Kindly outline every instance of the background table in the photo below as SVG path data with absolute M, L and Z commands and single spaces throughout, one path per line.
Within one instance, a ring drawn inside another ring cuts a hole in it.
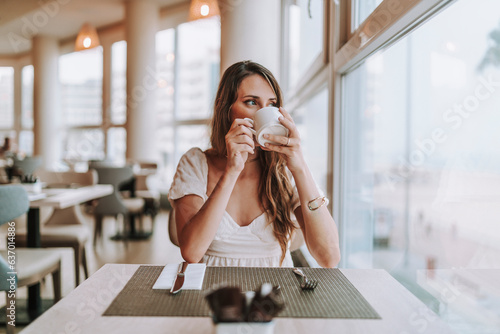
M 163 333 L 213 333 L 212 320 L 208 317 L 148 317 L 102 316 L 103 313 L 139 267 L 139 265 L 115 264 L 106 264 L 82 284 L 36 320 L 24 330 L 23 334 L 56 332 L 60 331 L 88 333 L 146 333 L 150 334 Z M 375 270 L 341 269 L 342 272 L 378 313 L 382 319 L 314 319 L 292 318 L 276 318 L 275 333 L 348 333 L 393 334 L 410 333 L 452 333 L 448 326 L 419 300 L 384 270 Z
M 30 248 L 38 248 L 41 246 L 40 235 L 40 207 L 50 207 L 60 209 L 66 208 L 98 198 L 111 194 L 114 188 L 110 185 L 93 185 L 91 186 L 86 186 L 74 189 L 70 188 L 46 189 L 42 191 L 47 197 L 30 202 L 30 208 L 28 212 L 27 227 L 27 246 Z M 39 314 L 43 312 L 42 303 L 40 296 L 40 284 L 36 284 L 28 288 L 28 311 L 30 318 L 36 318 Z

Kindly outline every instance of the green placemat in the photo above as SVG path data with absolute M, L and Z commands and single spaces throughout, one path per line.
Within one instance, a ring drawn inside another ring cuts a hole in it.
M 300 318 L 340 318 L 363 319 L 380 319 L 380 317 L 359 292 L 338 269 L 308 268 L 302 268 L 306 275 L 312 279 L 317 279 L 320 283 L 314 291 L 304 291 L 300 289 L 299 280 L 290 268 L 259 268 L 237 267 L 207 267 L 202 290 L 185 290 L 175 295 L 171 295 L 168 290 L 153 290 L 152 287 L 163 269 L 163 266 L 140 266 L 126 285 L 103 314 L 105 316 L 210 316 L 210 310 L 204 296 L 212 288 L 224 285 L 240 286 L 243 291 L 255 290 L 263 283 L 268 282 L 274 285 L 280 285 L 285 308 L 277 317 Z

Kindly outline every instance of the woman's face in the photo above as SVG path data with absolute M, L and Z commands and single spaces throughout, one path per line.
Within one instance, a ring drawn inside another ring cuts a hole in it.
M 277 102 L 277 98 L 268 82 L 261 76 L 257 74 L 246 77 L 240 84 L 238 91 L 238 95 L 237 99 L 233 104 L 231 108 L 231 123 L 237 118 L 253 118 L 254 114 L 260 109 L 269 106 L 276 106 Z

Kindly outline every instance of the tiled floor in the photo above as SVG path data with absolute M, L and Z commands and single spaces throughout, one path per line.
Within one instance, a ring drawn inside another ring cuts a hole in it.
M 102 266 L 107 263 L 159 264 L 178 262 L 182 260 L 179 249 L 170 242 L 168 235 L 168 212 L 162 212 L 155 218 L 154 228 L 154 232 L 151 238 L 147 240 L 137 241 L 129 241 L 127 247 L 123 241 L 113 241 L 108 238 L 116 233 L 117 229 L 121 229 L 121 223 L 116 223 L 114 219 L 108 218 L 103 222 L 104 234 L 103 238 L 94 249 L 90 237 L 87 246 L 87 257 L 89 272 L 90 275 L 95 272 Z M 67 295 L 75 288 L 74 279 L 74 273 L 73 254 L 72 249 L 60 249 L 62 256 L 62 284 L 63 296 Z M 52 281 L 50 275 L 42 286 L 42 298 L 53 298 Z M 0 231 L 0 249 L 5 249 L 6 245 L 5 237 L 6 233 L 4 225 Z M 22 299 L 26 298 L 27 292 L 27 288 L 20 288 L 17 293 L 17 298 Z M 151 229 L 151 220 L 147 216 L 143 222 L 145 231 Z M 86 221 L 93 232 L 93 218 L 86 215 Z M 0 292 L 0 305 L 5 305 L 5 292 Z M 0 327 L 0 334 L 5 333 L 5 328 Z

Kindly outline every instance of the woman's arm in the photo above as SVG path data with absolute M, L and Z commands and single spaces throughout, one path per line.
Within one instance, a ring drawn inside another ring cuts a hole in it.
M 196 263 L 200 261 L 214 238 L 221 220 L 224 213 L 237 180 L 241 172 L 244 168 L 249 153 L 254 153 L 254 145 L 252 134 L 248 128 L 252 124 L 246 120 L 236 118 L 225 138 L 228 156 L 225 170 L 205 203 L 203 203 L 203 199 L 196 195 L 188 195 L 174 201 L 174 205 L 178 237 L 182 256 L 188 262 Z
M 312 211 L 308 208 L 309 201 L 319 197 L 320 194 L 308 168 L 305 164 L 303 169 L 299 170 L 292 174 L 295 180 L 301 204 L 295 211 L 295 215 L 303 233 L 306 244 L 311 254 L 321 267 L 334 267 L 339 263 L 340 259 L 339 239 L 336 225 L 325 204 L 316 210 Z
M 179 241 L 182 257 L 188 262 L 195 263 L 200 261 L 213 240 L 223 215 L 238 176 L 225 173 L 218 182 L 207 201 L 203 204 L 203 199 L 196 195 L 188 195 L 174 201 L 175 217 Z
M 288 128 L 290 134 L 288 138 L 280 136 L 269 135 L 266 137 L 275 142 L 281 143 L 281 145 L 266 144 L 266 149 L 278 152 L 284 155 L 288 168 L 291 172 L 296 184 L 301 204 L 300 209 L 295 210 L 295 215 L 304 235 L 304 238 L 311 254 L 322 267 L 334 267 L 339 263 L 340 259 L 339 241 L 337 227 L 326 206 L 323 206 L 313 211 L 308 208 L 308 203 L 312 200 L 319 197 L 320 195 L 309 169 L 303 157 L 300 145 L 300 137 L 292 118 L 283 108 L 279 108 L 283 116 L 280 121 L 284 126 Z

